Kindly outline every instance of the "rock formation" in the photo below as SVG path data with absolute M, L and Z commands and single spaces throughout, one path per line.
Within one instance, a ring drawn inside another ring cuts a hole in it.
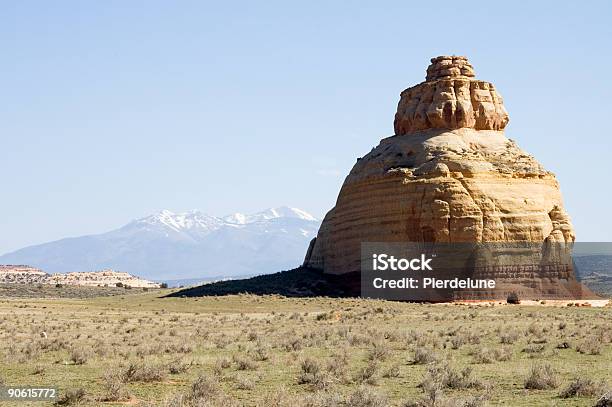
M 465 57 L 439 57 L 433 59 L 427 71 L 426 81 L 402 92 L 394 124 L 395 134 L 401 135 L 414 133 L 421 130 L 434 129 L 448 129 L 471 128 L 477 130 L 503 130 L 508 122 L 508 114 L 504 108 L 502 99 L 491 83 L 474 79 L 474 71 Z
M 60 273 L 49 274 L 37 268 L 25 265 L 0 265 L 0 283 L 13 284 L 54 284 L 88 286 L 114 287 L 118 284 L 125 286 L 143 288 L 159 288 L 160 284 L 155 282 L 143 279 L 125 272 L 120 272 L 108 269 L 100 271 Z
M 475 79 L 474 70 L 465 57 L 441 56 L 431 60 L 425 81 L 402 92 L 394 122 L 395 135 L 384 139 L 369 153 L 358 160 L 345 180 L 334 208 L 328 212 L 315 239 L 311 242 L 304 265 L 335 275 L 360 271 L 360 247 L 362 242 L 541 242 L 572 243 L 575 239 L 573 227 L 563 205 L 558 183 L 555 176 L 505 136 L 503 131 L 509 119 L 500 95 L 491 83 Z M 564 275 L 535 276 L 547 281 L 574 280 L 570 271 Z M 517 276 L 529 285 L 533 275 Z M 560 292 L 554 286 L 549 292 Z M 519 280 L 507 280 L 512 284 Z
M 49 275 L 40 269 L 25 265 L 0 265 L 0 283 L 43 283 Z
M 121 272 L 108 269 L 103 271 L 86 272 L 53 273 L 47 280 L 49 284 L 55 284 L 89 286 L 111 287 L 120 286 L 125 286 L 139 288 L 160 288 L 160 284 L 155 282 L 144 279 L 130 274 L 126 272 Z

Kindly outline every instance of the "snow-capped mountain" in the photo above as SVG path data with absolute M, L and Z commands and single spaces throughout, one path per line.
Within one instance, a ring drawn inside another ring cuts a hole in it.
M 273 208 L 251 215 L 247 215 L 240 213 L 236 213 L 225 217 L 222 219 L 226 222 L 234 224 L 245 224 L 268 220 L 278 218 L 293 218 L 311 221 L 318 221 L 316 218 L 304 211 L 297 208 L 285 207 L 278 208 Z
M 252 214 L 237 213 L 222 217 L 211 216 L 196 210 L 183 213 L 174 213 L 167 210 L 133 221 L 118 229 L 106 233 L 70 238 L 28 247 L 0 256 L 0 264 L 26 264 L 40 268 L 47 272 L 60 272 L 83 271 L 110 268 L 127 272 L 146 278 L 159 280 L 228 277 L 270 273 L 295 267 L 301 263 L 309 242 L 317 233 L 320 221 L 303 210 L 289 207 L 279 207 Z

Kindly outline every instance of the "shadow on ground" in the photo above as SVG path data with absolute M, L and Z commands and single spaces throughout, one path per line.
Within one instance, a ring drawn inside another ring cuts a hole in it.
M 326 274 L 314 269 L 303 267 L 267 275 L 258 276 L 246 279 L 222 281 L 184 289 L 171 293 L 165 297 L 186 297 L 219 296 L 246 293 L 250 294 L 263 295 L 277 294 L 289 297 L 311 297 L 316 296 L 339 297 L 346 297 L 359 296 L 360 290 L 360 281 L 357 273 L 350 273 L 339 276 Z

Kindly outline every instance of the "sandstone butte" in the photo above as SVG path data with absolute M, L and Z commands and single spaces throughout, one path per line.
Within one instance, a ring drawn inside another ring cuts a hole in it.
M 564 208 L 556 177 L 503 133 L 509 119 L 500 94 L 492 83 L 476 79 L 473 67 L 464 56 L 441 56 L 431 59 L 425 81 L 402 92 L 394 121 L 395 135 L 381 140 L 379 145 L 357 161 L 342 185 L 335 207 L 326 214 L 318 233 L 309 246 L 304 265 L 331 274 L 359 273 L 361 242 L 522 242 L 572 244 L 575 239 L 574 229 Z M 516 292 L 524 298 L 586 298 L 594 295 L 577 282 L 571 269 L 563 271 L 554 271 L 499 273 L 488 276 L 497 279 L 499 289 L 486 294 L 488 298 L 505 298 L 509 292 Z

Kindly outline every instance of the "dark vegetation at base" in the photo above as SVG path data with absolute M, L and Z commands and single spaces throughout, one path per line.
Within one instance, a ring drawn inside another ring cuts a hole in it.
M 350 273 L 339 276 L 326 274 L 310 268 L 298 267 L 298 268 L 267 275 L 263 275 L 245 279 L 221 281 L 190 288 L 182 289 L 166 296 L 171 297 L 191 297 L 227 295 L 244 293 L 260 295 L 278 294 L 288 297 L 310 297 L 314 296 L 343 297 L 358 296 L 360 292 L 360 281 L 356 273 Z
M 335 275 L 325 274 L 318 270 L 304 267 L 300 267 L 267 275 L 263 275 L 242 279 L 220 281 L 183 289 L 170 293 L 164 297 L 189 297 L 218 296 L 240 294 L 271 295 L 275 294 L 290 297 L 314 297 L 318 296 L 333 297 L 360 297 L 361 291 L 359 273 L 354 272 L 341 275 Z M 441 299 L 427 302 L 449 301 L 451 299 Z M 604 293 L 604 297 L 610 297 L 610 292 Z M 509 303 L 520 303 L 520 297 L 514 302 Z M 507 300 L 506 297 L 501 298 L 497 300 Z
M 309 297 L 316 296 L 339 297 L 355 297 L 360 295 L 360 279 L 357 273 L 348 273 L 340 276 L 326 274 L 314 269 L 303 267 L 299 267 L 295 269 L 243 279 L 220 281 L 195 287 L 182 289 L 166 296 L 173 297 L 217 296 L 245 293 L 260 295 L 278 294 L 289 297 Z M 574 258 L 576 275 L 586 286 L 605 298 L 612 298 L 612 256 L 582 256 Z

